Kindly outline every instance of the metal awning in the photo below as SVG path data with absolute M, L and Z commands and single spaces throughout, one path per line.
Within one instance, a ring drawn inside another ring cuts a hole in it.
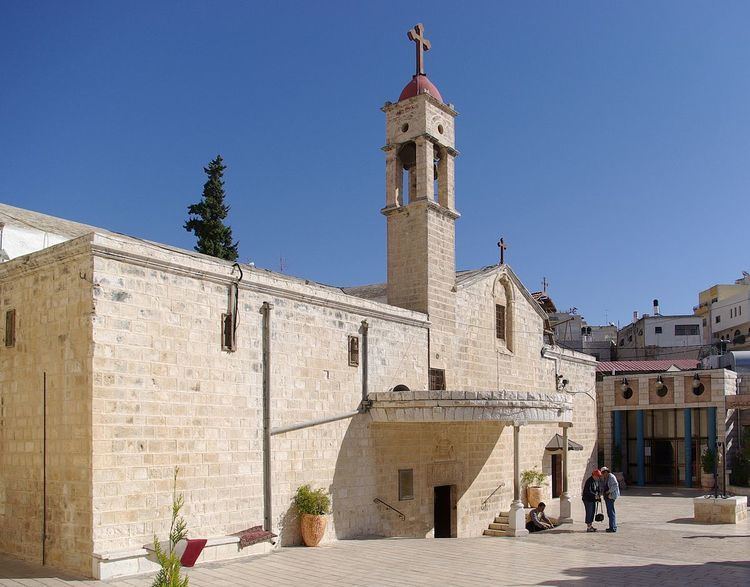
M 563 444 L 563 437 L 558 432 L 547 445 L 546 450 L 551 452 L 558 451 L 562 452 Z M 569 439 L 568 440 L 568 450 L 580 451 L 583 450 L 583 446 Z

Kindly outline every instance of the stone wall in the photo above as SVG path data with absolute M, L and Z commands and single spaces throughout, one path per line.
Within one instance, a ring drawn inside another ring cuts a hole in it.
M 16 311 L 16 337 L 14 346 L 0 346 L 0 529 L 0 551 L 34 562 L 42 562 L 42 541 L 46 491 L 46 537 L 44 557 L 47 564 L 74 571 L 88 572 L 90 568 L 91 536 L 91 349 L 92 268 L 88 238 L 84 237 L 0 265 L 0 314 L 4 323 L 7 310 Z M 46 416 L 46 460 L 45 455 L 45 412 Z M 46 376 L 46 410 L 44 404 Z
M 348 365 L 347 337 L 361 335 L 362 319 L 369 321 L 369 389 L 386 390 L 400 383 L 416 388 L 426 388 L 427 329 L 424 315 L 348 296 L 338 290 L 248 267 L 239 286 L 239 321 L 236 352 L 221 351 L 221 315 L 228 309 L 229 283 L 239 276 L 229 263 L 118 238 L 97 236 L 94 264 L 95 294 L 93 415 L 94 421 L 93 493 L 95 553 L 137 548 L 167 531 L 173 467 L 180 466 L 179 489 L 186 496 L 184 513 L 192 536 L 222 536 L 262 523 L 262 303 L 271 302 L 271 360 L 272 428 L 281 427 L 357 409 L 361 399 L 362 368 Z M 296 518 L 291 509 L 292 494 L 301 483 L 335 490 L 334 512 L 327 536 L 347 537 L 372 533 L 377 523 L 365 513 L 374 497 L 373 447 L 366 415 L 272 437 L 273 520 L 284 544 L 299 542 Z

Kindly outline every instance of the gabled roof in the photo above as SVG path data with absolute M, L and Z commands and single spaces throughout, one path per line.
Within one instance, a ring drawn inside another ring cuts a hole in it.
M 512 270 L 509 265 L 491 265 L 482 268 L 466 270 L 460 270 L 456 272 L 456 288 L 460 289 L 469 286 L 485 277 L 501 272 L 506 273 L 514 283 L 521 293 L 544 320 L 548 319 L 548 315 L 540 304 L 523 284 Z M 343 292 L 356 297 L 387 303 L 387 283 L 367 285 L 341 288 Z

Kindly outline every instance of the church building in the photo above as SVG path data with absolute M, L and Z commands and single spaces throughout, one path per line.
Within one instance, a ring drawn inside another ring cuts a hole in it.
M 455 235 L 462 195 L 455 192 L 457 113 L 424 73 L 423 54 L 430 47 L 420 24 L 408 33 L 417 48 L 417 70 L 396 101 L 385 103 L 385 203 L 381 210 L 387 229 L 387 284 L 337 288 L 7 206 L 0 206 L 4 250 L 10 259 L 0 264 L 0 314 L 6 326 L 0 357 L 0 551 L 100 579 L 154 570 L 147 546 L 168 533 L 175 466 L 190 537 L 209 539 L 201 560 L 219 560 L 271 548 L 270 543 L 244 548 L 235 534 L 258 524 L 277 535 L 274 548 L 300 543 L 299 523 L 291 500 L 298 487 L 308 483 L 329 492 L 333 503 L 325 540 L 371 536 L 438 538 L 526 534 L 521 471 L 537 468 L 551 476 L 544 498 L 560 500 L 561 519 L 569 520 L 582 483 L 596 461 L 595 361 L 592 357 L 554 345 L 546 313 L 506 262 L 473 270 L 456 270 Z

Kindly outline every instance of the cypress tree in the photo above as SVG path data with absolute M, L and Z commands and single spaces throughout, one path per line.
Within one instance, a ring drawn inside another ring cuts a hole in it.
M 208 178 L 203 187 L 202 201 L 188 206 L 189 217 L 184 226 L 186 230 L 195 234 L 197 238 L 197 244 L 194 248 L 198 252 L 231 261 L 235 261 L 238 257 L 238 242 L 233 243 L 231 227 L 224 224 L 230 208 L 224 202 L 225 197 L 223 175 L 226 167 L 220 154 L 203 169 Z

